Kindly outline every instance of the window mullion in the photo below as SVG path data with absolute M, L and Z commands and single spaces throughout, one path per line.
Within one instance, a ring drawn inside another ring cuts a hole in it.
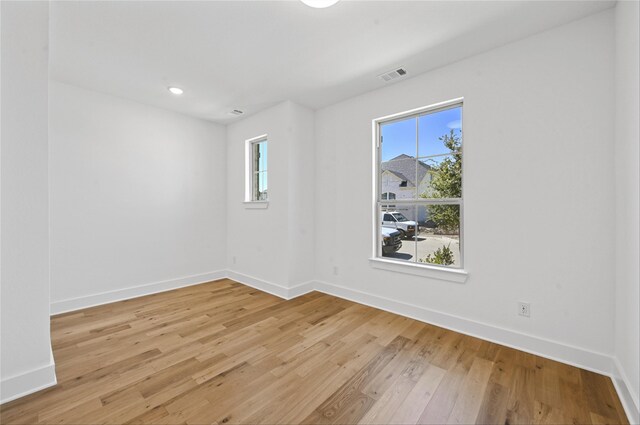
M 418 164 L 419 158 L 418 160 L 419 148 L 419 125 L 418 116 L 415 119 L 416 134 L 415 141 L 415 158 L 416 158 L 414 166 L 415 166 L 414 175 L 415 186 L 416 186 L 415 190 L 416 192 L 415 197 L 417 200 L 420 196 L 419 192 L 420 188 L 420 183 L 418 180 Z
M 462 204 L 462 198 L 430 198 L 408 199 L 395 199 L 391 199 L 394 204 L 409 205 L 415 204 L 426 205 L 454 204 Z M 388 203 L 389 199 L 382 199 L 381 196 L 377 199 L 377 202 L 382 203 Z

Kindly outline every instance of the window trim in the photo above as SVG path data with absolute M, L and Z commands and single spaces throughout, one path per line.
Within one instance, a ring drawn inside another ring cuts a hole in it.
M 267 133 L 262 135 L 245 140 L 245 194 L 244 203 L 246 208 L 267 208 L 269 200 L 267 191 L 267 200 L 258 200 L 254 199 L 253 176 L 260 171 L 253 169 L 254 160 L 253 155 L 253 146 L 258 143 L 267 142 L 267 150 L 268 148 L 268 137 Z M 268 176 L 268 165 L 265 171 Z
M 429 113 L 434 113 L 458 106 L 462 106 L 461 117 L 461 124 L 464 128 L 464 97 L 454 99 L 377 118 L 372 120 L 372 137 L 373 141 L 372 168 L 372 179 L 373 183 L 372 198 L 372 254 L 370 261 L 372 267 L 426 276 L 459 282 L 464 282 L 467 277 L 464 249 L 465 245 L 464 229 L 465 167 L 464 152 L 462 164 L 462 193 L 460 199 L 443 198 L 439 199 L 430 199 L 430 203 L 456 204 L 460 206 L 460 216 L 461 216 L 459 233 L 460 241 L 460 252 L 461 268 L 455 268 L 431 264 L 424 264 L 391 259 L 382 256 L 382 251 L 379 226 L 381 222 L 378 202 L 378 195 L 382 188 L 381 176 L 379 172 L 381 148 L 380 143 L 380 125 L 400 121 L 413 116 Z M 416 200 L 394 200 L 393 204 L 416 204 Z
M 459 283 L 464 283 L 468 276 L 468 272 L 461 269 L 446 268 L 435 265 L 424 264 L 420 263 L 405 262 L 389 259 L 385 257 L 374 257 L 369 259 L 371 267 L 378 269 L 386 270 L 394 272 L 414 275 L 449 281 Z

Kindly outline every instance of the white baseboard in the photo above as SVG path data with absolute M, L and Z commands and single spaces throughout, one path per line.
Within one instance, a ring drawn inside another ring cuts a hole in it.
M 312 281 L 308 281 L 296 285 L 288 289 L 288 293 L 289 297 L 286 299 L 290 299 L 298 297 L 311 292 L 315 291 L 315 283 Z
M 312 281 L 305 282 L 292 287 L 287 287 L 251 276 L 231 270 L 227 270 L 227 276 L 228 278 L 243 284 L 279 297 L 288 300 L 305 294 L 314 290 L 314 282 Z
M 355 290 L 330 283 L 316 281 L 315 290 L 325 293 L 390 312 L 414 319 L 502 345 L 606 375 L 611 377 L 612 369 L 612 356 L 596 352 L 500 327 L 475 321 L 457 316 Z
M 49 364 L 39 367 L 27 372 L 4 379 L 0 381 L 0 404 L 2 404 L 44 389 L 56 385 L 57 383 L 55 372 L 55 363 L 51 352 L 50 357 Z
M 613 356 L 614 370 L 612 376 L 612 380 L 628 418 L 630 424 L 640 424 L 640 401 L 637 394 L 634 392 L 627 375 L 618 358 Z
M 51 315 L 54 315 L 100 305 L 134 298 L 189 286 L 225 278 L 228 273 L 224 270 L 217 271 L 146 284 L 142 285 L 89 295 L 76 298 L 51 302 Z

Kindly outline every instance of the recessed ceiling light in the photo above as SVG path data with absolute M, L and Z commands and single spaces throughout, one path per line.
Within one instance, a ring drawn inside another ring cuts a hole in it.
M 340 0 L 301 0 L 303 3 L 311 7 L 316 8 L 324 8 L 329 7 L 337 3 Z
M 184 93 L 183 89 L 176 87 L 168 87 L 168 89 L 171 93 L 175 95 L 180 95 Z

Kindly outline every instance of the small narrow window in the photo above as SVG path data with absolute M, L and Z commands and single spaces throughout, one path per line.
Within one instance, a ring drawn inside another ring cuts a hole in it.
M 392 192 L 386 192 L 382 194 L 382 199 L 385 200 L 392 200 L 396 199 L 396 194 Z
M 268 161 L 268 142 L 266 136 L 261 136 L 257 138 L 248 140 L 246 152 L 247 158 L 247 180 L 245 201 L 252 202 L 263 202 L 268 200 L 268 171 L 267 167 Z

